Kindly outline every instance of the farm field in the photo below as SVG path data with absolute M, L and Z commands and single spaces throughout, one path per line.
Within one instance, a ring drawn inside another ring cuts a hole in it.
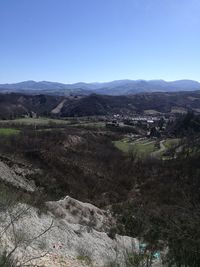
M 138 139 L 134 141 L 131 141 L 126 138 L 118 141 L 114 141 L 115 146 L 123 152 L 126 153 L 132 152 L 134 151 L 138 156 L 139 157 L 154 156 L 152 157 L 162 158 L 163 155 L 166 151 L 179 143 L 179 139 L 165 139 L 158 141 L 150 139 Z
M 176 138 L 172 139 L 169 139 L 169 138 L 165 140 L 163 144 L 164 144 L 165 147 L 169 149 L 174 146 L 179 144 L 180 140 L 181 139 Z
M 43 117 L 39 117 L 41 118 L 22 118 L 11 120 L 0 120 L 0 124 L 16 124 L 33 125 L 47 125 L 53 123 L 57 124 L 61 124 L 65 125 L 70 123 L 70 121 L 68 120 L 55 119 L 51 119 Z
M 105 123 L 103 122 L 95 122 L 87 121 L 89 122 L 85 121 L 81 122 L 81 121 L 78 123 L 73 123 L 72 126 L 83 127 L 99 128 L 105 128 Z
M 0 136 L 9 136 L 18 135 L 20 132 L 20 130 L 12 128 L 0 128 Z
M 105 123 L 103 122 L 88 121 L 84 119 L 84 120 L 80 118 L 80 120 L 78 119 L 74 120 L 70 118 L 61 119 L 57 119 L 42 117 L 38 117 L 40 118 L 21 118 L 10 120 L 0 120 L 0 125 L 3 124 L 8 124 L 13 125 L 17 124 L 24 125 L 45 125 L 52 124 L 65 125 L 80 126 L 95 127 L 100 128 L 105 127 Z
M 114 142 L 115 146 L 122 151 L 126 153 L 133 151 L 140 157 L 144 157 L 149 155 L 157 149 L 155 146 L 156 142 L 155 140 L 150 140 L 146 139 L 144 140 L 140 140 L 130 141 L 126 139 L 122 139 L 124 140 L 116 141 Z

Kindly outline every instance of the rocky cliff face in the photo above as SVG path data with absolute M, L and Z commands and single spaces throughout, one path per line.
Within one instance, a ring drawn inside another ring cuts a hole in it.
M 15 201 L 0 204 L 0 250 L 12 255 L 17 261 L 19 266 L 23 266 L 30 264 L 36 266 L 81 267 L 90 264 L 94 266 L 106 266 L 110 263 L 118 263 L 123 267 L 124 257 L 128 251 L 138 251 L 138 241 L 129 237 L 116 235 L 113 239 L 109 237 L 108 233 L 115 222 L 109 211 L 102 210 L 88 203 L 84 203 L 68 196 L 63 199 L 58 201 L 50 201 L 46 203 L 44 211 L 29 204 L 21 203 Z M 33 194 L 37 189 L 35 185 L 27 179 L 30 173 L 30 166 L 17 163 L 6 160 L 0 161 L 0 179 L 14 188 Z
M 129 237 L 116 235 L 112 240 L 104 230 L 109 228 L 112 220 L 107 213 L 89 204 L 83 203 L 69 197 L 63 200 L 56 202 L 51 202 L 47 203 L 47 208 L 46 213 L 40 213 L 36 208 L 23 204 L 18 204 L 7 210 L 0 212 L 1 221 L 0 226 L 1 238 L 3 246 L 8 252 L 14 250 L 13 256 L 23 265 L 26 262 L 40 263 L 44 259 L 40 256 L 45 256 L 47 261 L 67 259 L 79 259 L 91 262 L 97 266 L 105 266 L 112 262 L 119 263 L 123 267 L 124 257 L 127 251 L 138 251 L 138 241 Z M 30 261 L 31 257 L 34 259 Z
M 29 192 L 34 192 L 36 189 L 34 182 L 32 181 L 27 180 L 26 177 L 34 172 L 29 169 L 28 170 L 28 166 L 18 166 L 17 164 L 13 164 L 11 168 L 6 162 L 0 161 L 0 179 L 6 183 L 7 183 L 17 188 L 19 188 Z
M 72 198 L 68 196 L 62 200 L 55 202 L 47 202 L 46 204 L 48 208 L 56 218 L 61 218 L 72 224 L 77 224 L 85 226 L 90 227 L 97 231 L 104 232 L 109 231 L 110 228 L 115 224 L 115 220 L 114 220 L 109 212 L 110 211 L 105 211 L 96 207 L 93 205 L 89 203 L 84 203 Z

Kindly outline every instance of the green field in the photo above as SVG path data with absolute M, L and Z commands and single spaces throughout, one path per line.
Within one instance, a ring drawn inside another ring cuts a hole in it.
M 83 121 L 85 122 L 81 122 L 77 123 L 71 125 L 73 126 L 82 127 L 97 128 L 105 128 L 105 123 L 103 122 L 99 122 Z
M 145 140 L 138 142 L 129 142 L 125 139 L 122 140 L 114 142 L 115 146 L 122 151 L 126 153 L 133 152 L 134 152 L 140 157 L 148 156 L 149 155 L 156 150 L 155 145 L 155 141 L 151 141 Z
M 2 120 L 1 119 L 0 124 L 16 124 L 33 125 L 47 125 L 52 123 L 53 124 L 61 124 L 65 125 L 70 123 L 70 121 L 69 120 L 53 119 L 46 118 L 42 117 L 38 118 L 22 118 L 11 120 Z
M 175 139 L 166 139 L 163 144 L 164 144 L 164 146 L 168 149 L 172 148 L 174 146 L 179 144 L 180 140 L 181 139 L 175 138 L 177 139 L 173 138 Z
M 54 124 L 61 125 L 68 125 L 76 127 L 82 127 L 99 128 L 103 128 L 105 127 L 105 123 L 103 122 L 98 122 L 82 120 L 62 119 L 53 119 L 42 117 L 38 117 L 40 118 L 20 118 L 12 120 L 0 120 L 0 124 L 4 124 L 15 125 L 17 124 L 22 125 L 34 125 L 43 126 L 41 125 L 48 126 L 48 125 L 50 126 Z
M 118 141 L 114 141 L 115 146 L 123 152 L 125 153 L 134 152 L 139 156 L 137 157 L 145 157 L 151 155 L 158 158 L 162 158 L 163 154 L 169 149 L 176 145 L 178 145 L 180 140 L 178 139 L 165 139 L 160 141 L 160 148 L 155 146 L 156 142 L 155 140 L 147 139 L 143 140 L 139 140 L 131 141 L 128 139 L 126 138 Z
M 12 128 L 0 128 L 0 136 L 9 136 L 18 135 L 20 132 L 20 130 Z

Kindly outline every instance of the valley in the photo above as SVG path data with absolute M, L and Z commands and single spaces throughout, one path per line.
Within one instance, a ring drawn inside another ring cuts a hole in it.
M 114 267 L 141 266 L 164 266 L 163 261 L 175 260 L 174 242 L 181 238 L 182 227 L 190 234 L 196 226 L 196 219 L 192 225 L 187 218 L 191 213 L 198 217 L 198 207 L 189 208 L 193 200 L 198 201 L 198 195 L 194 188 L 198 187 L 198 168 L 195 163 L 199 156 L 198 143 L 200 130 L 199 115 L 195 110 L 196 106 L 188 106 L 188 95 L 199 94 L 187 92 L 174 95 L 137 95 L 129 97 L 111 97 L 94 95 L 77 99 L 41 95 L 31 96 L 14 94 L 2 95 L 0 129 L 0 202 L 2 222 L 0 227 L 3 232 L 2 241 L 7 249 L 14 250 L 11 254 L 13 260 L 17 258 L 20 263 L 29 262 L 34 265 L 55 266 L 78 266 Z M 186 249 L 191 258 L 194 252 L 189 250 L 184 237 L 179 251 L 175 251 L 180 255 Z M 179 104 L 181 112 L 174 113 L 170 108 Z M 7 113 L 4 100 L 12 109 L 12 117 Z M 160 101 L 164 98 L 161 110 L 154 101 Z M 172 211 L 175 220 L 167 221 Z M 180 226 L 180 233 L 174 226 L 174 222 Z M 179 207 L 186 209 L 186 213 L 180 213 Z M 194 238 L 193 242 L 198 246 L 198 239 Z M 16 219 L 18 212 L 23 215 Z M 9 223 L 10 215 L 14 223 Z M 183 113 L 183 106 L 188 111 Z M 34 228 L 38 231 L 35 237 Z M 169 251 L 165 251 L 167 247 L 171 247 Z M 35 250 L 31 247 L 33 242 Z M 171 238 L 176 234 L 177 238 Z
M 0 149 L 0 267 L 200 267 L 200 52 L 200 0 L 194 0 L 58 0 L 1 0 L 0 5 Z

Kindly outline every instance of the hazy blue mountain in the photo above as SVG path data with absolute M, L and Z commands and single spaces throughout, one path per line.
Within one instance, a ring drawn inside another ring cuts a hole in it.
M 86 83 L 82 82 L 73 84 L 66 84 L 54 82 L 43 81 L 39 82 L 31 81 L 26 81 L 18 83 L 8 84 L 0 84 L 0 92 L 21 92 L 30 94 L 45 94 L 66 95 L 75 94 L 88 95 L 92 93 L 110 95 L 128 95 L 137 93 L 152 92 L 168 92 L 185 91 L 189 91 L 200 90 L 200 83 L 196 81 L 188 80 L 182 80 L 167 82 L 163 80 L 152 80 L 148 81 L 144 80 L 119 80 L 110 82 L 102 83 Z

